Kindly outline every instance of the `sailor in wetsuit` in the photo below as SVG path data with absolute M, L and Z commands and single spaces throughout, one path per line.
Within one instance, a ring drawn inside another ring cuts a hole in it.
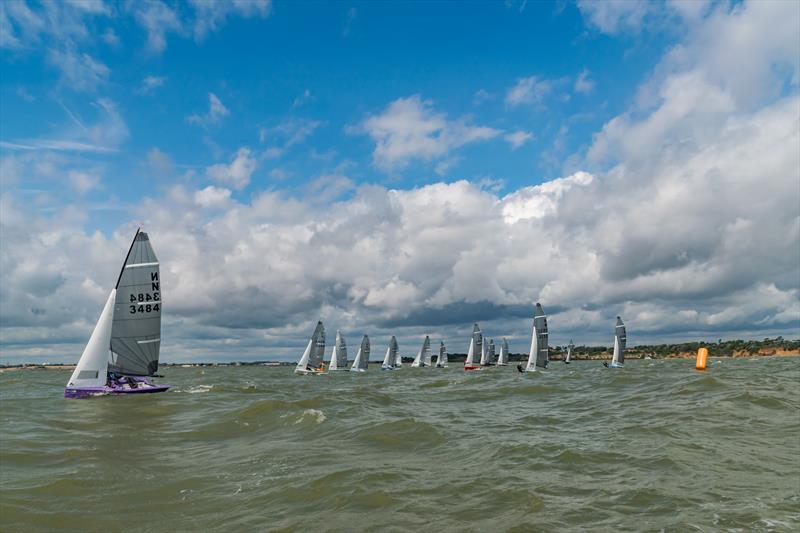
M 524 371 L 523 366 L 520 364 L 518 364 L 516 368 L 517 368 L 518 372 L 523 373 Z

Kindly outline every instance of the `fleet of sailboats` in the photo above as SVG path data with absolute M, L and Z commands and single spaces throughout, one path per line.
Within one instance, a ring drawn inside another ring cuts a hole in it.
M 157 376 L 161 337 L 161 312 L 162 308 L 160 266 L 147 233 L 137 230 L 114 288 L 110 292 L 94 329 L 65 389 L 65 398 L 80 398 L 109 394 L 136 394 L 162 392 L 169 389 L 169 385 L 158 385 L 149 379 Z M 370 343 L 368 335 L 363 336 L 355 358 L 349 370 L 346 341 L 338 329 L 327 370 L 324 363 L 325 327 L 319 320 L 295 369 L 296 374 L 313 375 L 338 371 L 365 372 L 369 366 Z M 508 341 L 504 338 L 498 355 L 493 339 L 485 339 L 478 324 L 474 323 L 464 370 L 477 370 L 490 366 L 507 366 L 509 359 Z M 529 356 L 525 367 L 518 366 L 519 371 L 536 372 L 547 368 L 549 361 L 547 317 L 540 303 L 535 304 Z M 627 337 L 624 323 L 619 315 L 616 319 L 612 361 L 603 365 L 611 368 L 623 368 Z M 403 365 L 396 337 L 392 335 L 381 366 L 382 370 L 395 370 Z M 430 336 L 426 336 L 411 366 L 421 368 L 432 367 Z M 448 368 L 448 356 L 445 343 L 441 340 L 435 368 Z M 567 365 L 571 362 L 574 342 L 570 339 L 564 360 Z

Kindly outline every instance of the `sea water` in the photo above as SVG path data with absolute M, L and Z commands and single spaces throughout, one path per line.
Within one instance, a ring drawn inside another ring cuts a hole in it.
M 0 373 L 0 531 L 120 531 L 131 528 L 154 531 L 564 531 L 575 530 L 796 531 L 800 525 L 800 358 L 713 359 L 706 372 L 695 372 L 692 360 L 629 361 L 622 370 L 605 369 L 598 361 L 553 362 L 547 372 L 522 375 L 513 365 L 466 373 L 455 363 L 448 369 L 410 368 L 384 373 L 376 363 L 363 375 L 344 372 L 321 376 L 294 376 L 290 367 L 164 368 L 164 381 L 174 388 L 165 394 L 72 400 L 61 397 L 69 371 L 28 370 Z

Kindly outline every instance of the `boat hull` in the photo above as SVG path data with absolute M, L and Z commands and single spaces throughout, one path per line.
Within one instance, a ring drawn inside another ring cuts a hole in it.
M 465 371 L 471 371 L 482 370 L 483 367 L 482 367 L 478 365 L 465 365 L 464 368 Z
M 115 395 L 136 395 L 158 393 L 167 391 L 170 387 L 169 385 L 157 385 L 144 378 L 129 378 L 135 385 L 132 387 L 130 383 L 119 383 L 115 382 L 111 385 L 107 385 L 102 387 L 88 387 L 82 388 L 66 387 L 64 393 L 64 397 L 72 399 L 84 399 L 96 396 Z

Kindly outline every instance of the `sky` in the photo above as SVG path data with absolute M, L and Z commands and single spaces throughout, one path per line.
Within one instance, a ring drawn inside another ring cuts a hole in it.
M 162 362 L 297 359 L 320 318 L 331 342 L 339 328 L 353 346 L 365 332 L 378 354 L 396 334 L 403 354 L 413 355 L 426 334 L 447 344 L 449 352 L 466 352 L 474 320 L 488 337 L 507 337 L 512 352 L 528 352 L 534 302 L 541 302 L 548 315 L 551 344 L 612 344 L 615 316 L 624 317 L 630 344 L 800 335 L 800 2 L 671 1 L 444 2 L 90 1 L 41 2 L 8 0 L 0 9 L 0 362 L 74 362 L 79 357 L 115 279 L 137 226 L 148 232 L 161 264 L 163 291 Z

